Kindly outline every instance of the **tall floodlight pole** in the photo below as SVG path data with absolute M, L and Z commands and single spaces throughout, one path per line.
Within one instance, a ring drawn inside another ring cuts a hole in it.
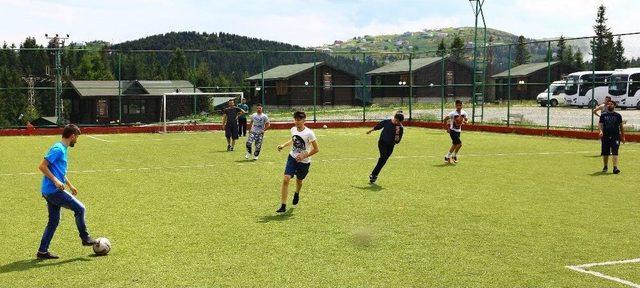
M 60 37 L 59 34 L 55 34 L 55 36 L 50 36 L 47 34 L 45 34 L 46 39 L 50 40 L 53 45 L 55 56 L 55 114 L 56 120 L 59 125 L 63 123 L 63 113 L 62 90 L 62 73 L 63 71 L 61 63 L 62 48 L 63 48 L 66 40 L 69 39 L 69 34 L 66 34 L 66 37 Z

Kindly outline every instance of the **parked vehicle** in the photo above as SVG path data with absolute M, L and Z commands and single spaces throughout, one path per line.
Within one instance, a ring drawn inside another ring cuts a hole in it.
M 559 105 L 566 105 L 566 99 L 565 101 L 566 94 L 564 93 L 566 81 L 554 81 L 547 89 L 539 94 L 536 99 L 538 104 L 543 107 L 550 105 L 551 107 L 555 107 Z
M 568 75 L 567 78 L 564 92 L 566 95 L 565 99 L 568 104 L 580 108 L 587 106 L 594 109 L 598 104 L 603 102 L 605 97 L 609 94 L 608 79 L 615 71 L 580 71 Z

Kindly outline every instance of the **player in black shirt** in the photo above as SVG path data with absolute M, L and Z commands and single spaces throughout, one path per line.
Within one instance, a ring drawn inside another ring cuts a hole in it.
M 621 173 L 617 166 L 618 166 L 618 150 L 620 145 L 620 141 L 625 144 L 625 138 L 622 117 L 620 114 L 614 111 L 615 107 L 615 103 L 612 101 L 606 103 L 606 107 L 607 113 L 602 113 L 599 122 L 599 127 L 602 146 L 601 154 L 603 158 L 604 166 L 601 172 L 606 173 L 608 170 L 608 163 L 609 155 L 612 155 L 613 169 L 613 173 L 616 174 Z
M 227 140 L 227 151 L 233 151 L 235 145 L 235 141 L 239 138 L 238 123 L 238 116 L 247 113 L 244 110 L 236 106 L 234 100 L 228 100 L 228 107 L 223 110 L 222 124 L 225 130 L 225 136 Z
M 380 154 L 377 164 L 369 177 L 371 183 L 375 182 L 380 172 L 393 152 L 395 145 L 401 142 L 403 134 L 403 128 L 402 123 L 404 119 L 404 115 L 400 112 L 397 112 L 392 119 L 384 120 L 378 123 L 375 127 L 365 133 L 369 134 L 374 131 L 382 129 L 378 143 L 378 146 Z

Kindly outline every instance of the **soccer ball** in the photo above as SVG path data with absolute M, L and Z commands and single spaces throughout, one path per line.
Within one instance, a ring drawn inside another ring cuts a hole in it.
M 96 238 L 96 242 L 93 246 L 93 249 L 96 255 L 98 255 L 103 256 L 108 254 L 111 248 L 111 244 L 109 240 L 107 238 L 101 237 L 97 239 Z
M 324 130 L 325 129 L 329 127 L 327 125 L 323 125 Z

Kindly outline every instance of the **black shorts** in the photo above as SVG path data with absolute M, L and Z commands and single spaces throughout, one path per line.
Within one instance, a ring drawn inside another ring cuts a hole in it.
M 235 140 L 237 140 L 239 137 L 238 129 L 238 125 L 226 125 L 225 130 L 225 137 L 227 138 L 231 138 Z
M 606 156 L 613 155 L 617 157 L 620 144 L 620 140 L 619 137 L 609 137 L 603 136 L 601 140 L 602 145 L 601 154 L 602 156 Z
M 460 132 L 454 131 L 450 129 L 449 132 L 452 142 L 455 145 L 462 144 L 462 142 L 460 138 Z
M 310 165 L 312 163 L 305 163 L 297 162 L 297 160 L 290 155 L 289 154 L 287 161 L 284 174 L 287 175 L 291 176 L 293 178 L 294 176 L 301 180 L 305 179 L 309 171 Z

